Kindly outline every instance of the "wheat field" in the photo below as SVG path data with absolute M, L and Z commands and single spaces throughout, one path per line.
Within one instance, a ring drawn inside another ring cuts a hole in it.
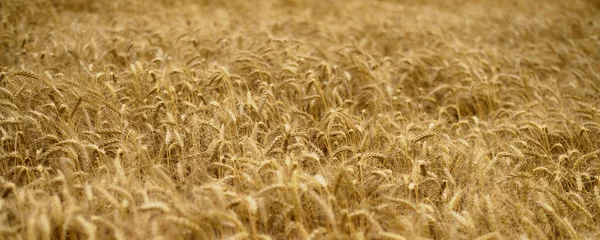
M 600 1 L 518 0 L 288 0 L 284 1 L 138 0 L 108 1 L 76 0 L 0 0 L 0 239 L 464 239 L 600 239 Z

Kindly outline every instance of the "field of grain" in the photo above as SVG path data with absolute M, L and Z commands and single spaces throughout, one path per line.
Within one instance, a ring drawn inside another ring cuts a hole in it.
M 489 0 L 288 0 L 284 1 L 138 0 L 108 1 L 76 0 L 0 0 L 0 239 L 600 239 L 600 1 Z

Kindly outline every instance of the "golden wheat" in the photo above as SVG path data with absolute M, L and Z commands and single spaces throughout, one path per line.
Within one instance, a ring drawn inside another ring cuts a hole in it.
M 113 2 L 81 0 L 41 1 L 0 0 L 0 239 L 413 239 L 600 239 L 600 38 L 600 9 L 595 1 L 574 1 L 388 0 L 372 1 L 360 0 L 206 1 L 128 0 Z

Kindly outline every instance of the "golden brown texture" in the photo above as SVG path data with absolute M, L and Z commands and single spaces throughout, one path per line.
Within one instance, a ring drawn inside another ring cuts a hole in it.
M 0 239 L 363 239 L 600 239 L 600 13 L 597 1 L 485 1 L 439 0 L 415 1 L 324 0 L 250 1 L 99 1 L 77 0 L 34 1 L 0 0 Z

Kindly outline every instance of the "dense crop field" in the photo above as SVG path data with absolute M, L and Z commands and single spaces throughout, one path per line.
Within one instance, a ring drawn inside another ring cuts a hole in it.
M 189 1 L 0 0 L 0 239 L 600 239 L 600 1 L 489 0 L 385 0 Z

